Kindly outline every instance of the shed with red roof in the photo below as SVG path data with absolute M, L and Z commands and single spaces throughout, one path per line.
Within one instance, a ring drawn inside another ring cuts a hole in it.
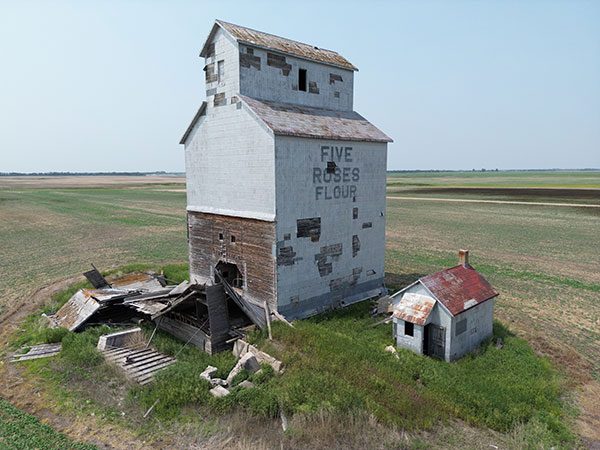
M 468 263 L 468 250 L 460 250 L 458 265 L 420 278 L 415 282 L 393 296 L 393 332 L 397 345 L 417 352 L 449 361 L 453 361 L 478 347 L 480 343 L 492 334 L 494 299 L 499 293 Z

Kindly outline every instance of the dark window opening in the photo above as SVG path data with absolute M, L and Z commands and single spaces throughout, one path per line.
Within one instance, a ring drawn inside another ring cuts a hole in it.
M 231 235 L 231 242 L 234 243 L 236 242 L 236 237 L 233 235 Z
M 306 91 L 307 89 L 307 73 L 306 69 L 299 69 L 299 80 L 298 87 L 300 91 Z
M 244 288 L 244 283 L 243 276 L 239 269 L 237 265 L 231 263 L 227 263 L 220 261 L 215 268 L 215 270 L 220 272 L 223 278 L 232 286 L 238 288 Z M 215 274 L 215 282 L 219 282 L 217 277 Z
M 358 219 L 359 215 L 358 217 L 358 208 L 356 207 L 354 208 L 353 209 L 353 219 Z
M 327 167 L 326 172 L 329 174 L 335 174 L 336 164 L 334 161 L 328 161 L 327 163 Z
M 407 336 L 414 336 L 414 324 L 410 322 L 405 322 L 405 333 L 403 333 Z
M 221 231 L 218 236 L 219 240 L 222 241 L 223 241 L 224 237 L 223 233 Z

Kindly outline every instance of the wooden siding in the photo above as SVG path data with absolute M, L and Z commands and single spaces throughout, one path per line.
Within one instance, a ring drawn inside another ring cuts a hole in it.
M 223 261 L 236 264 L 244 278 L 244 285 L 242 291 L 242 295 L 256 301 L 262 302 L 267 301 L 271 307 L 276 310 L 276 264 L 273 249 L 275 245 L 275 223 L 260 220 L 188 211 L 190 266 L 190 273 L 192 277 L 205 280 L 213 277 L 213 270 L 219 261 Z M 236 242 L 230 241 L 233 235 Z

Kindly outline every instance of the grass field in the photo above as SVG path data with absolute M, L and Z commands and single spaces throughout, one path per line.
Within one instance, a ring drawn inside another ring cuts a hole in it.
M 65 435 L 55 432 L 49 425 L 43 424 L 36 418 L 22 412 L 0 397 L 0 450 L 37 450 L 42 449 L 55 450 L 98 450 L 95 446 L 69 440 Z
M 559 371 L 568 376 L 574 387 L 587 386 L 600 370 L 600 242 L 600 208 L 535 205 L 543 202 L 600 205 L 600 172 L 523 172 L 462 173 L 390 174 L 388 181 L 388 196 L 410 198 L 389 198 L 387 216 L 387 281 L 392 286 L 402 286 L 425 274 L 456 264 L 456 251 L 460 248 L 471 249 L 471 263 L 502 293 L 497 302 L 496 316 L 519 336 L 524 337 L 539 354 L 547 355 Z M 79 185 L 71 180 L 49 188 L 39 189 L 20 180 L 3 179 L 0 193 L 0 321 L 18 306 L 24 305 L 40 286 L 81 273 L 93 262 L 102 269 L 139 262 L 162 265 L 187 260 L 185 225 L 185 185 L 174 180 L 158 184 L 133 184 L 123 187 L 118 180 L 102 183 L 102 187 L 90 188 L 81 180 Z M 589 421 L 581 425 L 591 433 L 599 428 L 593 417 L 600 417 L 597 402 L 581 395 L 580 407 L 589 409 Z M 532 205 L 448 202 L 448 199 L 524 201 Z M 2 339 L 6 342 L 8 325 L 3 323 Z M 471 421 L 466 411 L 461 417 Z

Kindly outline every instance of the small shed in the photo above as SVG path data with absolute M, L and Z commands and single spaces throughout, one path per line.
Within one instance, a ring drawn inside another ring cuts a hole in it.
M 468 250 L 460 250 L 459 255 L 459 265 L 421 278 L 393 296 L 393 334 L 397 346 L 452 362 L 478 347 L 481 342 L 492 334 L 494 301 L 498 293 L 468 262 Z

